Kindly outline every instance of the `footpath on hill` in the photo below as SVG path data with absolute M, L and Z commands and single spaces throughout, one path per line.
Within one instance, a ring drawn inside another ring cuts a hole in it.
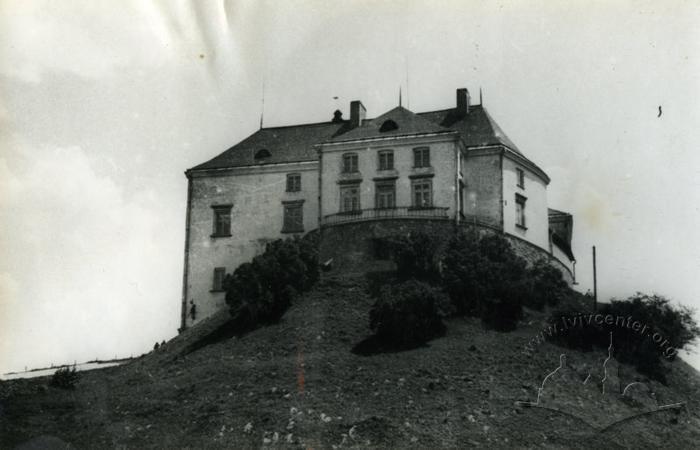
M 160 349 L 126 365 L 85 373 L 73 392 L 47 387 L 47 379 L 0 382 L 0 448 L 10 448 L 34 439 L 66 443 L 75 448 L 247 448 L 272 447 L 315 448 L 375 447 L 418 448 L 483 446 L 488 447 L 609 448 L 671 446 L 690 448 L 700 440 L 697 373 L 679 360 L 666 387 L 654 382 L 645 383 L 626 402 L 600 391 L 601 367 L 606 355 L 599 352 L 581 353 L 542 343 L 529 355 L 522 348 L 540 329 L 544 315 L 530 312 L 522 326 L 510 334 L 485 330 L 477 319 L 450 319 L 446 335 L 414 350 L 363 356 L 351 351 L 369 335 L 368 313 L 373 301 L 365 274 L 326 274 L 314 289 L 296 301 L 278 324 L 266 326 L 236 338 L 223 333 L 228 316 L 225 312 L 177 337 Z M 635 376 L 626 365 L 609 365 L 608 394 Z M 681 409 L 655 410 L 659 405 L 683 402 Z M 589 370 L 594 380 L 583 386 L 580 375 Z M 567 363 L 542 385 L 543 380 L 560 366 L 562 353 Z M 524 402 L 535 402 L 536 406 L 523 406 Z

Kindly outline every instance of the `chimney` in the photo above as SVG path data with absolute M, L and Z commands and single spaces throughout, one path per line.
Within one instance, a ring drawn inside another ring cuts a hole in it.
M 366 114 L 366 110 L 361 101 L 357 100 L 355 101 L 351 101 L 350 106 L 350 122 L 351 128 L 355 128 L 360 126 L 365 118 Z
M 464 115 L 469 114 L 470 100 L 470 96 L 468 90 L 465 88 L 460 88 L 456 90 L 456 102 L 457 104 L 456 108 L 458 113 Z

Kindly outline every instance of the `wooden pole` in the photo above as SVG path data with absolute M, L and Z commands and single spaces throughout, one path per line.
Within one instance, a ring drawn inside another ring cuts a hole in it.
M 594 246 L 592 247 L 593 265 L 593 282 L 594 286 L 593 297 L 593 308 L 595 312 L 597 309 L 597 282 L 596 259 L 596 247 Z

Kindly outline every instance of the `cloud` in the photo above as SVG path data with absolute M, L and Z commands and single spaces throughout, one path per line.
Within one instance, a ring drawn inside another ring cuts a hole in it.
M 180 286 L 171 282 L 180 270 L 180 227 L 172 227 L 173 218 L 159 213 L 157 196 L 147 190 L 128 199 L 115 181 L 96 172 L 86 152 L 80 147 L 56 148 L 30 148 L 25 144 L 10 149 L 0 160 L 0 189 L 3 194 L 0 203 L 0 246 L 4 249 L 0 261 L 0 289 L 2 314 L 0 318 L 0 371 L 35 364 L 89 359 L 104 355 L 105 348 L 119 354 L 139 353 L 149 343 L 174 334 L 177 326 L 177 309 Z M 36 347 L 29 349 L 11 343 L 33 342 Z M 143 331 L 137 336 L 127 331 L 135 327 Z
M 8 1 L 0 5 L 0 73 L 30 83 L 39 83 L 47 72 L 68 72 L 81 77 L 92 78 L 101 78 L 129 66 L 140 67 L 161 65 L 171 54 L 168 45 L 169 39 L 157 10 L 140 2 L 122 2 L 111 4 L 86 2 Z

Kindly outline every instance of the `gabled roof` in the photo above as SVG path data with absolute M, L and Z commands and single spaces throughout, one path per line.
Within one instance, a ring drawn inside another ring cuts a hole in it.
M 350 141 L 368 139 L 383 137 L 438 133 L 447 133 L 453 131 L 426 119 L 401 106 L 399 106 L 376 118 L 364 121 L 360 126 L 345 133 L 334 137 L 329 141 L 333 142 Z M 391 121 L 396 125 L 395 129 L 384 130 L 391 127 Z
M 451 109 L 420 113 L 417 115 L 451 130 L 459 131 L 467 147 L 472 147 L 492 145 L 503 145 L 509 148 L 518 154 L 523 155 L 520 151 L 501 129 L 482 105 L 471 105 L 467 114 L 460 113 L 455 109 Z
M 262 164 L 297 162 L 317 160 L 318 158 L 314 145 L 327 140 L 347 126 L 347 122 L 334 123 L 330 122 L 310 124 L 268 128 L 260 129 L 245 139 L 214 158 L 191 169 L 196 170 L 246 166 Z M 263 160 L 255 160 L 255 154 L 262 149 L 270 151 L 270 157 Z
M 351 130 L 349 121 L 329 122 L 266 128 L 262 128 L 214 158 L 191 169 L 198 170 L 217 169 L 265 164 L 313 161 L 318 159 L 315 145 L 327 142 L 339 142 L 383 137 L 440 133 L 459 132 L 467 147 L 477 147 L 491 145 L 502 145 L 524 157 L 514 143 L 509 139 L 484 108 L 480 105 L 470 105 L 468 114 L 460 113 L 456 108 L 420 113 L 414 113 L 400 106 L 393 109 L 376 118 L 364 120 L 361 126 Z M 397 124 L 398 128 L 387 131 L 380 131 L 381 125 L 390 119 Z M 269 157 L 255 160 L 255 153 L 266 148 L 270 153 Z

